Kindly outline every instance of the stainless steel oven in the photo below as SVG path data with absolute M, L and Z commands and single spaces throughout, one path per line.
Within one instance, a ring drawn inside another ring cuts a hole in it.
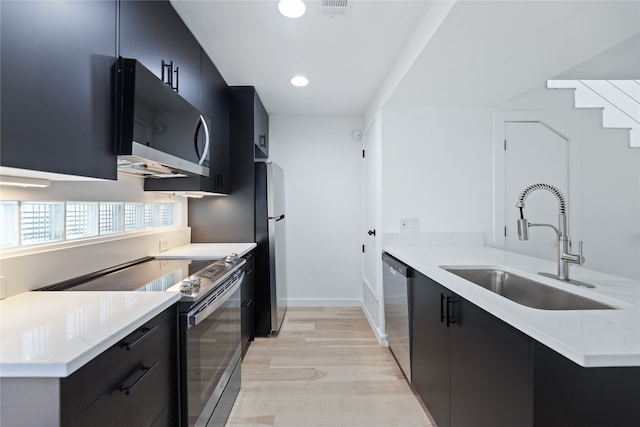
M 134 261 L 42 288 L 41 290 L 106 291 L 170 291 L 183 293 L 179 304 L 179 344 L 178 355 L 179 401 L 175 403 L 179 413 L 179 426 L 198 426 L 223 427 L 240 388 L 241 326 L 241 302 L 240 289 L 245 276 L 243 267 L 247 260 L 233 254 L 219 261 L 155 259 L 151 257 Z
M 241 322 L 240 316 L 241 308 L 240 289 L 245 273 L 240 269 L 227 279 L 208 297 L 180 315 L 180 337 L 186 345 L 181 346 L 181 395 L 183 399 L 181 426 L 224 426 L 229 413 L 240 388 Z

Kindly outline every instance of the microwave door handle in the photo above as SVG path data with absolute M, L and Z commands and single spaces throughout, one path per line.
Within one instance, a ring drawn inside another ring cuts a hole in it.
M 205 119 L 202 115 L 200 115 L 198 120 L 202 123 L 205 134 L 205 146 L 201 157 L 199 160 L 198 165 L 202 165 L 205 160 L 208 153 L 209 153 L 210 137 L 209 129 Z

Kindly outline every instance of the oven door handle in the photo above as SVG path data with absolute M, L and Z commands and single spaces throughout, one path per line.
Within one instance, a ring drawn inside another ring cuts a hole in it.
M 235 279 L 235 283 L 230 287 L 224 291 L 224 293 L 217 297 L 213 302 L 205 303 L 205 307 L 199 306 L 187 313 L 187 329 L 197 325 L 207 318 L 227 301 L 240 287 L 245 277 L 245 273 L 244 271 Z

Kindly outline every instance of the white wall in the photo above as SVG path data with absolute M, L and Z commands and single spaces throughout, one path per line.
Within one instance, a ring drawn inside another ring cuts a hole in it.
M 362 129 L 361 117 L 313 116 L 270 116 L 270 160 L 282 167 L 285 176 L 287 275 L 289 306 L 314 306 L 361 305 L 361 158 L 362 143 L 351 138 L 351 130 Z
M 400 218 L 417 217 L 420 221 L 420 232 L 455 232 L 483 231 L 488 241 L 492 228 L 492 114 L 491 110 L 474 108 L 462 109 L 409 108 L 402 110 L 397 108 L 383 110 L 382 135 L 382 225 L 385 233 L 400 232 Z
M 160 240 L 169 240 L 169 249 L 190 242 L 190 230 L 187 226 L 187 199 L 151 192 L 144 192 L 142 179 L 121 175 L 117 181 L 88 182 L 68 181 L 52 181 L 50 187 L 45 189 L 6 187 L 0 188 L 0 200 L 77 201 L 167 202 L 177 204 L 179 222 L 176 227 L 165 229 L 115 235 L 108 238 L 96 238 L 77 240 L 52 244 L 1 250 L 0 255 L 0 299 L 89 273 L 158 252 Z
M 584 240 L 585 268 L 640 280 L 640 149 L 628 147 L 627 131 L 615 129 L 601 129 L 600 110 L 573 109 L 572 91 L 546 89 L 542 86 L 533 89 L 501 107 L 500 110 L 520 110 L 524 109 L 544 111 L 572 132 L 573 137 L 569 142 L 569 158 L 571 171 L 569 185 L 569 218 L 571 230 L 570 236 L 573 241 Z

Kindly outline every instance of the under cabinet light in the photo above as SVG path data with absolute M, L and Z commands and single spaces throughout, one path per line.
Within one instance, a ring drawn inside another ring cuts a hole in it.
M 41 179 L 21 177 L 11 176 L 0 176 L 0 185 L 9 186 L 15 186 L 27 188 L 29 187 L 34 188 L 46 188 L 50 186 L 50 181 L 46 179 Z

